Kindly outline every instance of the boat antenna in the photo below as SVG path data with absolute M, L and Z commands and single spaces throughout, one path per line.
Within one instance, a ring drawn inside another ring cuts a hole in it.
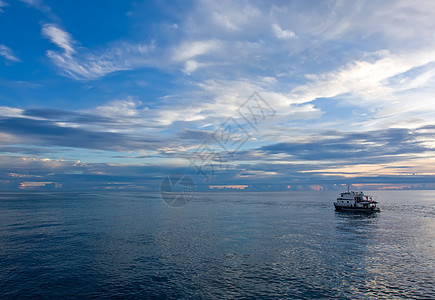
M 349 194 L 350 185 L 347 185 L 347 190 L 349 191 L 347 191 Z

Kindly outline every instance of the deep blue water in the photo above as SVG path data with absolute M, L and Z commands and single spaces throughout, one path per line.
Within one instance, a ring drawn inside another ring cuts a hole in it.
M 0 193 L 0 298 L 97 298 L 285 298 L 308 299 L 316 298 L 381 299 L 407 298 L 435 299 L 435 191 L 376 191 L 382 212 L 370 215 L 334 212 L 332 203 L 338 192 L 211 193 L 196 193 L 194 199 L 184 208 L 172 208 L 165 205 L 157 193 Z

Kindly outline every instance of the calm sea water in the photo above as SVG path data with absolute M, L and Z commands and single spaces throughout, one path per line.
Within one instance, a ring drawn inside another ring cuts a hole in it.
M 165 205 L 157 193 L 0 193 L 0 298 L 44 297 L 49 298 L 252 298 L 286 298 L 309 299 L 313 298 L 386 299 L 402 298 L 435 299 L 435 191 L 376 191 L 382 212 L 370 215 L 334 212 L 332 203 L 338 192 L 211 193 L 197 193 L 192 201 L 184 208 L 172 208 Z

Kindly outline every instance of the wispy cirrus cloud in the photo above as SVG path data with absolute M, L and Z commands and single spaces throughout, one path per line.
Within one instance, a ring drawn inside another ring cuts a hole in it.
M 70 56 L 75 53 L 74 46 L 75 42 L 69 33 L 57 27 L 56 25 L 52 24 L 44 24 L 41 31 L 43 36 L 47 38 L 53 43 L 64 50 L 65 57 L 66 56 Z
M 0 56 L 3 56 L 7 61 L 14 62 L 19 62 L 20 60 L 13 52 L 10 48 L 4 45 L 0 44 Z
M 95 79 L 117 71 L 128 70 L 142 66 L 153 65 L 153 60 L 147 55 L 154 51 L 154 44 L 123 44 L 101 51 L 92 52 L 85 48 L 77 46 L 78 42 L 75 41 L 70 34 L 54 24 L 45 24 L 42 29 L 42 35 L 59 47 L 63 51 L 47 50 L 47 55 L 57 66 L 63 72 L 68 76 L 78 80 L 87 79 Z

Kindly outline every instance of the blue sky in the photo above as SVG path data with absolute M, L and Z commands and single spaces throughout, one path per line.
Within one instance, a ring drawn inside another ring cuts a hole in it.
M 340 189 L 348 183 L 363 188 L 435 188 L 435 83 L 435 3 L 431 1 L 92 1 L 0 0 L 0 190 L 87 189 L 127 189 L 158 190 L 164 176 L 173 173 L 188 173 L 201 191 L 211 186 L 246 186 L 248 190 Z M 247 114 L 260 107 L 254 123 Z

